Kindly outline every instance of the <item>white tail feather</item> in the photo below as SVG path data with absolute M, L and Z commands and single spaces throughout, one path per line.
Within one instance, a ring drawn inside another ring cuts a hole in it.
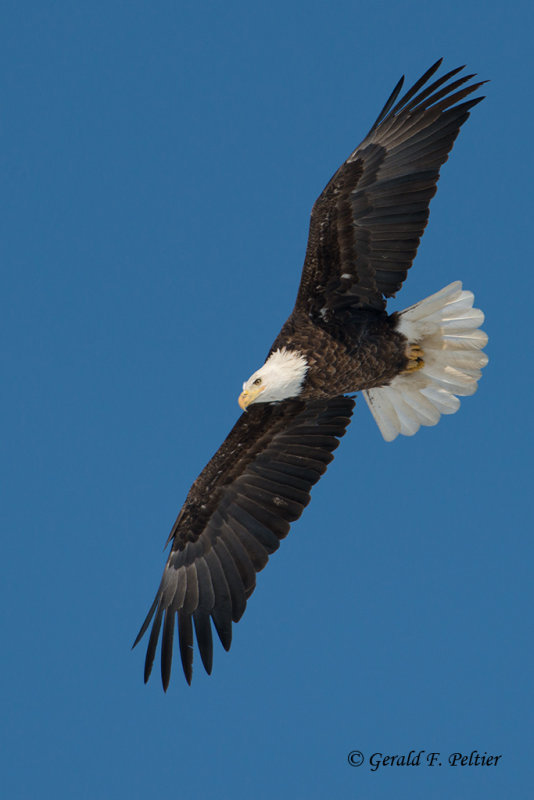
M 399 434 L 414 435 L 421 425 L 436 425 L 441 415 L 455 413 L 461 405 L 458 396 L 470 396 L 476 391 L 482 368 L 488 363 L 488 356 L 481 351 L 487 342 L 487 335 L 479 329 L 484 320 L 483 312 L 473 307 L 474 296 L 472 292 L 462 290 L 462 283 L 457 281 L 400 313 L 397 329 L 406 336 L 411 344 L 418 344 L 423 350 L 424 367 L 414 372 L 398 375 L 386 386 L 364 391 L 364 396 L 385 440 L 392 441 Z

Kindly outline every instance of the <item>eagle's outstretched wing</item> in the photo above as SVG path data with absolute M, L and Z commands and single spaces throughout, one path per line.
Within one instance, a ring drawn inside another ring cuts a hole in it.
M 186 679 L 191 682 L 193 654 L 193 623 L 204 668 L 210 673 L 212 664 L 212 637 L 210 617 L 225 649 L 230 649 L 233 622 L 237 622 L 244 612 L 247 599 L 255 588 L 256 572 L 261 570 L 309 501 L 311 488 L 323 474 L 350 421 L 355 400 L 342 396 L 336 398 L 314 401 L 288 400 L 282 403 L 254 405 L 241 416 L 223 444 L 194 483 L 169 537 L 172 547 L 156 597 L 134 644 L 139 642 L 154 616 L 145 662 L 145 683 L 149 678 L 162 625 L 161 669 L 163 686 L 167 688 L 170 679 L 174 632 L 177 618 L 180 654 Z
M 463 85 L 475 76 L 469 75 L 453 79 L 464 67 L 455 69 L 428 84 L 441 63 L 440 59 L 395 103 L 402 87 L 403 78 L 398 83 L 368 135 L 337 171 L 315 203 L 312 211 L 306 256 L 295 308 L 306 312 L 319 324 L 326 323 L 341 312 L 361 308 L 384 309 L 387 297 L 394 295 L 401 287 L 414 258 L 429 215 L 429 203 L 435 193 L 441 165 L 445 162 L 462 125 L 468 118 L 470 109 L 484 98 L 478 97 L 461 102 L 485 82 Z

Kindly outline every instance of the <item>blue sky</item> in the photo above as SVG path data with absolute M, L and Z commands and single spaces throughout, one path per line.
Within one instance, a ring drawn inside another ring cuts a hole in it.
M 532 213 L 532 4 L 387 2 L 16 3 L 6 0 L 0 13 L 1 202 L 2 474 L 2 745 L 0 752 L 2 783 L 9 798 L 244 797 L 487 798 L 531 797 L 532 661 L 531 327 Z M 486 313 L 490 362 L 475 397 L 465 399 L 459 412 L 411 438 L 384 443 L 362 399 L 335 460 L 313 493 L 312 503 L 262 574 L 228 653 L 216 646 L 213 675 L 207 678 L 198 663 L 190 689 L 176 664 L 169 693 L 163 694 L 157 670 L 147 688 L 142 683 L 144 649 L 129 649 L 158 585 L 165 556 L 161 549 L 189 486 L 230 429 L 239 412 L 236 401 L 243 380 L 259 365 L 293 304 L 302 266 L 310 208 L 329 177 L 365 134 L 401 73 L 414 81 L 440 55 L 491 80 L 446 163 L 420 252 L 395 307 L 404 307 L 460 278 Z M 348 751 L 406 753 L 411 750 L 503 754 L 498 767 L 351 767 Z

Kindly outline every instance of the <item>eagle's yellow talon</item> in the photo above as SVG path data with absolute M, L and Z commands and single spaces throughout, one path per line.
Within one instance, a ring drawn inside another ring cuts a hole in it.
M 408 360 L 408 364 L 402 374 L 409 374 L 418 370 L 424 366 L 423 350 L 419 345 L 411 344 L 406 349 L 406 356 Z

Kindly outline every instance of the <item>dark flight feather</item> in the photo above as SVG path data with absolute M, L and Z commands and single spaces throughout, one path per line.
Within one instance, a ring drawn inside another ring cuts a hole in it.
M 316 324 L 326 326 L 337 312 L 364 308 L 384 310 L 386 300 L 399 290 L 413 261 L 428 218 L 429 203 L 436 191 L 440 167 L 446 160 L 461 127 L 469 115 L 469 111 L 482 97 L 459 102 L 481 86 L 482 81 L 460 88 L 472 75 L 450 81 L 462 68 L 453 70 L 423 89 L 441 64 L 441 60 L 435 63 L 392 108 L 403 85 L 399 82 L 368 135 L 338 170 L 315 203 L 311 217 L 307 251 L 295 310 L 307 312 Z M 398 256 L 388 260 L 387 253 L 395 252 Z M 351 275 L 349 279 L 340 280 L 342 275 Z
M 145 666 L 145 683 L 150 674 L 163 618 L 161 661 L 162 682 L 165 690 L 169 684 L 173 649 L 174 620 L 177 619 L 182 666 L 187 680 L 191 682 L 193 658 L 193 620 L 202 661 L 207 671 L 211 671 L 213 651 L 209 617 L 213 622 L 224 648 L 229 649 L 231 642 L 231 626 L 241 618 L 256 582 L 256 572 L 264 567 L 270 554 L 279 547 L 279 540 L 286 536 L 291 522 L 299 518 L 310 497 L 310 490 L 325 470 L 350 421 L 355 400 L 346 396 L 306 403 L 297 400 L 254 406 L 240 418 L 217 454 L 219 492 L 209 493 L 213 478 L 210 463 L 196 481 L 185 503 L 174 528 L 172 548 L 156 598 L 136 640 L 136 645 L 155 615 L 149 641 Z M 198 504 L 205 505 L 202 530 L 192 524 L 197 517 L 190 509 Z M 236 461 L 234 441 L 247 441 L 247 446 Z

